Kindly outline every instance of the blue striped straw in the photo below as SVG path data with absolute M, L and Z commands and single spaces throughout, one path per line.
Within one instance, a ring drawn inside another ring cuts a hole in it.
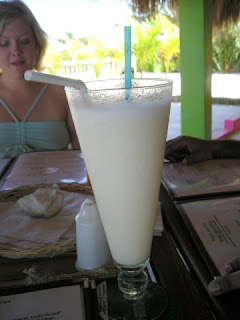
M 124 40 L 125 46 L 125 87 L 126 89 L 130 89 L 131 87 L 131 26 L 125 26 L 124 29 Z

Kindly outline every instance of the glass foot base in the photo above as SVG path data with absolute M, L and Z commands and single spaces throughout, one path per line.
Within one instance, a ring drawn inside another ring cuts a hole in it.
M 109 319 L 120 320 L 152 320 L 156 319 L 164 313 L 168 304 L 168 298 L 163 288 L 156 284 L 151 282 L 149 282 L 143 297 L 137 300 L 129 300 L 124 298 L 123 293 L 119 289 L 117 282 L 113 282 L 108 284 L 107 290 L 108 300 L 108 315 Z

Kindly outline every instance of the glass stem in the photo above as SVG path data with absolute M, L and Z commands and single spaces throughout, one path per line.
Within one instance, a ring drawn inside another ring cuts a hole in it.
M 142 298 L 144 295 L 145 290 L 148 284 L 148 276 L 146 272 L 143 268 L 139 269 L 129 269 L 125 268 L 120 270 L 120 272 L 118 276 L 118 285 L 120 289 L 123 293 L 125 298 L 129 300 L 136 300 Z

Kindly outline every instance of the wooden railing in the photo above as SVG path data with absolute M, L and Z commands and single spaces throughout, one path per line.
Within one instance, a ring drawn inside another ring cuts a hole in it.
M 96 69 L 98 64 L 96 60 L 92 59 L 85 59 L 87 60 L 71 61 L 62 61 L 61 66 L 58 70 L 57 75 L 69 77 L 74 78 L 80 78 L 84 80 L 95 79 L 96 77 Z M 123 64 L 124 63 L 120 62 L 116 59 L 115 59 L 106 58 L 101 60 L 100 65 L 100 77 L 103 77 L 107 75 L 121 75 Z

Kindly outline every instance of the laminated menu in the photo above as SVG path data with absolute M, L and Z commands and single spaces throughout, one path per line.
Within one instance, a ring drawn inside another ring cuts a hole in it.
M 215 160 L 212 160 L 200 162 L 192 165 L 183 165 L 179 162 L 174 163 L 172 162 L 168 162 L 164 163 L 162 171 L 162 184 L 170 196 L 174 200 L 184 200 L 196 198 L 214 197 L 223 195 L 240 194 L 240 159 L 219 159 Z
M 224 264 L 234 257 L 240 256 L 240 196 L 238 196 L 225 198 L 211 199 L 189 202 L 179 203 L 176 206 L 186 226 L 192 237 L 193 241 L 197 247 L 205 262 L 210 264 L 213 263 L 220 275 L 224 275 Z
M 61 320 L 63 319 L 80 320 L 86 319 L 85 314 L 83 290 L 78 284 L 73 286 L 68 286 L 56 288 L 52 288 L 31 292 L 22 293 L 13 295 L 0 297 L 0 319 L 12 319 L 27 320 L 31 319 L 46 320 Z
M 56 151 L 34 152 L 22 154 L 16 160 L 12 166 L 10 171 L 4 180 L 0 189 L 1 190 L 8 190 L 22 186 L 35 184 L 76 183 L 82 184 L 86 183 L 86 170 L 84 160 L 80 150 L 65 150 L 63 151 Z

